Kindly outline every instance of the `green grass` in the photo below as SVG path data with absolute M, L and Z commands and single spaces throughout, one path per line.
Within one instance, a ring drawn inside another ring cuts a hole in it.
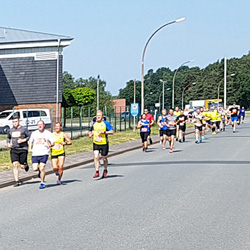
M 84 137 L 80 137 L 82 138 L 75 139 L 71 141 L 73 142 L 71 146 L 66 146 L 65 149 L 67 155 L 69 155 L 87 151 L 92 150 L 92 138 Z M 135 133 L 133 130 L 129 130 L 120 132 L 116 132 L 114 135 L 110 135 L 109 138 L 109 145 L 113 145 L 130 141 L 137 139 L 140 139 L 140 136 L 138 128 Z M 3 149 L 1 150 L 0 151 L 0 171 L 2 170 L 11 169 L 12 165 L 10 161 L 10 154 L 8 149 Z M 152 135 L 158 135 L 159 131 L 159 129 L 157 125 L 156 125 L 152 127 L 151 132 Z M 28 162 L 31 163 L 31 154 L 29 154 L 28 158 Z M 187 128 L 189 128 L 193 127 L 193 124 L 187 124 Z M 6 138 L 6 134 L 4 138 L 5 140 Z
M 7 136 L 6 134 L 0 134 L 0 140 L 6 140 Z

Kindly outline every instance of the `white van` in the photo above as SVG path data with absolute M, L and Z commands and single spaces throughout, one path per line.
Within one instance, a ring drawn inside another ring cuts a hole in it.
M 51 128 L 51 124 L 50 111 L 49 109 L 21 109 L 17 110 L 7 110 L 0 112 L 0 133 L 6 133 L 10 130 L 9 129 L 13 127 L 12 122 L 12 118 L 17 115 L 20 119 L 20 124 L 28 128 L 28 130 L 33 130 L 37 129 L 37 123 L 39 120 L 43 120 L 45 124 L 46 128 Z

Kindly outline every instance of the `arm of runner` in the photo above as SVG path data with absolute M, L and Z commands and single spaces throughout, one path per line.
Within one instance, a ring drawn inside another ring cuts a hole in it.
M 159 115 L 157 123 L 160 128 L 162 128 L 162 127 L 160 122 L 162 118 L 161 119 L 161 115 L 160 117 Z
M 7 147 L 10 148 L 11 148 L 11 137 L 10 130 L 7 135 Z
M 137 125 L 137 129 L 140 129 L 142 125 L 141 126 L 140 120 Z
M 72 141 L 68 136 L 68 135 L 64 133 L 64 137 L 65 141 L 64 140 L 63 145 L 72 145 Z

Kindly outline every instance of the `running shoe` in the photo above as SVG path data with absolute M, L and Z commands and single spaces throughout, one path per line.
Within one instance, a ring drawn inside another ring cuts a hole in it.
M 235 131 L 232 132 L 235 133 Z
M 178 141 L 178 138 L 176 138 L 176 141 Z
M 25 165 L 27 166 L 24 168 L 27 173 L 29 170 L 29 165 Z
M 216 134 L 216 131 L 215 131 L 211 133 L 214 134 L 212 135 Z
M 180 138 L 179 142 L 182 143 L 182 140 Z
M 96 171 L 93 177 L 94 178 L 98 178 L 99 176 L 99 171 Z
M 60 185 L 62 184 L 62 181 L 61 180 L 57 180 L 57 184 Z
M 202 139 L 200 139 L 200 143 L 202 143 Z
M 14 182 L 16 183 L 12 186 L 17 187 L 23 184 L 22 183 L 21 181 L 16 181 L 18 182 Z
M 107 178 L 107 175 L 108 171 L 106 170 L 104 170 L 102 177 L 103 178 Z
M 168 152 L 173 153 L 173 149 L 169 149 L 171 150 Z
M 41 183 L 39 187 L 39 189 L 44 189 L 45 188 L 45 184 L 43 183 Z
M 41 176 L 40 173 L 41 175 L 40 169 L 38 173 L 38 178 L 41 178 Z
M 195 140 L 195 143 L 198 144 L 200 142 L 197 140 Z
M 166 149 L 164 145 L 162 148 L 164 151 Z
M 205 140 L 205 138 L 206 137 L 202 136 L 202 140 Z

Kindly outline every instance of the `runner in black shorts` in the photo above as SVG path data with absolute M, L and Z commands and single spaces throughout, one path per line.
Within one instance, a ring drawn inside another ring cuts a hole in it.
M 149 120 L 146 120 L 146 114 L 144 114 L 146 113 L 142 114 L 141 118 L 137 125 L 137 128 L 140 129 L 140 134 L 142 142 L 142 150 L 145 152 L 147 152 L 148 146 L 148 141 L 147 141 L 149 134 L 149 128 L 150 124 Z
M 16 187 L 20 185 L 22 184 L 19 180 L 19 173 L 18 166 L 20 163 L 21 169 L 25 169 L 26 173 L 29 169 L 29 167 L 27 161 L 28 149 L 29 131 L 24 127 L 20 126 L 20 124 L 19 117 L 14 117 L 13 120 L 13 126 L 8 133 L 7 138 L 7 147 L 11 149 L 10 153 L 11 159 L 13 166 L 13 171 L 15 183 L 14 186 Z
M 104 167 L 104 171 L 102 177 L 106 179 L 108 171 L 107 169 L 108 165 L 108 161 L 107 157 L 109 149 L 107 138 L 107 135 L 111 135 L 114 133 L 113 128 L 109 122 L 105 120 L 103 120 L 103 114 L 101 110 L 98 110 L 96 114 L 96 120 L 93 124 L 89 132 L 89 138 L 93 137 L 93 147 L 94 155 L 95 173 L 93 177 L 94 178 L 95 178 L 99 177 L 100 159 L 99 153 L 100 155 L 100 152 L 103 159 Z
M 184 115 L 184 111 L 182 110 L 180 110 L 180 115 L 178 116 L 176 122 L 177 120 L 177 124 L 179 127 L 179 136 L 178 138 L 179 142 L 185 142 L 185 138 L 186 124 L 187 118 L 188 120 L 187 116 Z
M 160 138 L 162 145 L 162 149 L 165 149 L 165 147 L 167 139 L 167 129 L 166 116 L 167 112 L 166 109 L 163 109 L 162 111 L 162 115 L 159 116 L 158 119 L 157 123 L 160 129 Z
M 177 117 L 173 114 L 175 110 L 171 109 L 170 108 L 169 113 L 167 116 L 167 124 L 168 128 L 167 133 L 169 140 L 170 147 L 170 151 L 168 152 L 173 153 L 173 149 L 176 133 L 176 121 Z

